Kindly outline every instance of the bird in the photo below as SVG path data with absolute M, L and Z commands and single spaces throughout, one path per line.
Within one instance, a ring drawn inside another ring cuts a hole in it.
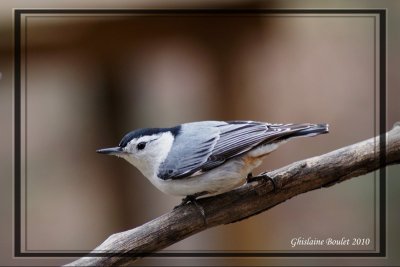
M 217 195 L 234 189 L 246 183 L 253 170 L 261 164 L 266 156 L 281 145 L 294 138 L 315 136 L 329 132 L 329 125 L 325 123 L 316 124 L 308 123 L 294 123 L 282 124 L 253 121 L 202 121 L 185 123 L 171 127 L 163 128 L 145 128 L 133 130 L 125 135 L 116 147 L 97 149 L 98 153 L 121 157 L 137 168 L 153 185 L 165 194 L 183 197 L 182 204 L 188 201 L 194 201 L 200 197 Z

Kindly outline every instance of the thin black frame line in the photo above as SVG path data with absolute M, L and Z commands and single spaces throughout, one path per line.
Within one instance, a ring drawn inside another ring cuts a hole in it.
M 27 68 L 28 56 L 27 49 L 28 45 L 27 38 L 27 33 L 28 31 L 26 25 L 25 31 L 25 92 L 26 90 L 25 97 L 25 124 L 27 120 L 27 84 Z M 27 190 L 25 190 L 25 229 L 25 251 L 29 253 L 41 253 L 41 251 L 47 251 L 45 250 L 29 250 L 27 247 L 28 240 L 27 235 L 27 197 Z M 354 252 L 361 253 L 367 253 L 372 251 L 376 251 L 376 220 L 375 203 L 374 206 L 374 249 L 359 250 L 355 250 Z M 265 252 L 257 252 L 257 250 L 249 250 L 248 252 L 241 250 L 241 252 L 238 252 L 234 250 L 227 250 L 221 253 L 286 253 L 284 252 L 276 252 L 273 250 L 268 250 L 268 252 L 264 250 L 259 250 Z M 327 249 L 317 253 L 335 253 L 336 251 L 350 253 L 352 250 L 337 250 Z M 25 20 L 25 26 L 27 23 L 27 18 L 40 18 L 44 17 L 51 18 L 56 17 L 58 18 L 60 16 L 29 16 L 24 16 Z M 311 253 L 319 250 L 295 250 L 297 253 L 301 251 L 304 253 L 309 251 Z M 374 18 L 374 24 L 376 20 L 376 16 L 370 15 L 372 16 L 357 16 L 357 18 L 363 17 Z M 27 184 L 27 167 L 25 167 L 25 185 Z M 196 253 L 211 253 L 207 250 L 201 250 Z M 84 250 L 73 250 L 78 252 L 88 253 L 88 251 Z M 26 146 L 25 147 L 25 166 L 27 161 L 26 157 L 27 153 Z M 192 252 L 182 250 L 177 253 L 190 253 Z M 169 251 L 168 250 L 164 253 L 172 254 L 177 252 Z M 374 45 L 376 41 L 375 28 L 374 29 Z M 374 97 L 376 93 L 376 87 L 374 83 Z M 374 112 L 373 117 L 375 122 L 376 112 Z M 75 17 L 77 16 L 64 16 L 68 18 Z M 319 16 L 324 18 L 329 17 L 328 15 L 326 16 Z M 374 193 L 376 193 L 376 189 L 374 186 Z M 104 252 L 98 251 L 97 253 L 106 253 Z M 67 250 L 59 250 L 64 252 Z M 26 126 L 25 130 L 29 129 Z M 377 70 L 374 68 L 374 72 Z M 57 251 L 56 249 L 51 251 Z M 24 143 L 27 144 L 27 141 Z M 375 55 L 375 49 L 374 52 Z M 26 132 L 25 133 L 26 138 Z
M 373 88 L 374 88 L 373 92 L 374 96 L 373 101 L 373 109 L 374 113 L 373 120 L 373 127 L 375 135 L 375 136 L 379 134 L 377 134 L 376 123 L 376 97 L 377 93 L 376 88 L 377 87 L 376 80 L 377 76 L 376 63 L 376 55 L 377 57 L 376 44 L 377 40 L 376 35 L 377 37 L 376 29 L 377 25 L 376 18 L 375 16 L 373 28 L 374 36 L 374 42 L 373 46 L 374 52 L 374 60 L 373 58 L 374 66 L 374 76 L 373 80 L 374 84 Z M 374 213 L 376 216 L 376 210 L 377 200 L 376 196 L 377 192 L 376 188 L 377 184 L 377 173 L 375 170 L 374 175 L 374 180 L 373 178 L 374 186 Z M 376 239 L 377 236 L 376 231 L 377 218 L 375 216 L 374 219 L 374 250 L 376 251 L 377 244 Z M 377 152 L 376 145 L 377 143 L 376 138 L 374 141 L 374 149 L 375 155 Z
M 173 15 L 180 14 L 184 15 L 207 14 L 242 14 L 253 14 L 255 15 L 264 13 L 275 14 L 289 14 L 293 13 L 306 14 L 310 13 L 325 14 L 374 14 L 379 13 L 382 11 L 386 11 L 386 9 L 313 9 L 280 9 L 258 8 L 257 9 L 251 8 L 217 8 L 213 9 L 207 8 L 187 9 L 189 8 L 177 9 L 176 8 L 170 9 L 145 9 L 141 8 L 137 9 L 84 9 L 80 8 L 74 9 L 33 9 L 16 9 L 16 11 L 21 11 L 21 13 L 30 14 L 113 14 L 117 13 L 122 14 L 152 14 L 156 15 L 163 14 Z
M 25 15 L 25 23 L 26 21 L 27 15 L 26 17 Z M 25 31 L 25 35 L 26 33 L 28 31 Z M 334 249 L 333 251 L 335 251 Z M 26 50 L 26 49 L 25 48 L 25 50 Z
M 109 18 L 104 16 L 108 14 L 100 15 L 76 15 L 70 14 L 72 15 L 56 15 L 52 16 L 48 15 L 25 15 L 25 17 L 32 18 L 99 18 L 97 17 L 104 18 Z M 338 18 L 342 17 L 348 19 L 349 15 L 342 14 L 344 15 L 338 15 L 328 14 L 324 15 L 302 16 L 300 15 L 296 16 L 296 14 L 287 14 L 289 18 L 290 17 L 303 17 L 322 18 L 331 17 Z M 231 16 L 227 16 L 225 17 L 240 18 L 245 18 L 247 17 L 254 18 L 254 15 L 250 14 L 246 16 L 245 15 L 237 14 L 232 14 Z M 167 18 L 181 16 L 181 14 L 173 14 L 169 16 L 165 15 L 154 15 L 158 18 Z M 196 18 L 200 18 L 204 17 L 205 18 L 209 18 L 219 14 L 214 14 L 216 15 L 197 15 Z M 371 14 L 372 15 L 359 16 L 355 16 L 355 18 L 368 18 L 375 17 L 373 18 L 377 17 Z M 138 15 L 136 14 L 131 14 L 131 16 L 126 16 L 129 14 L 119 14 L 122 16 L 129 17 L 133 17 Z M 270 17 L 274 16 L 272 14 L 270 15 L 264 15 Z M 193 17 L 191 16 L 184 16 L 187 17 Z M 111 18 L 112 14 L 110 14 Z M 328 16 L 331 15 L 333 16 Z
M 320 253 L 324 253 L 339 252 L 346 253 L 355 252 L 370 253 L 377 252 L 373 249 L 363 250 L 355 250 L 357 249 L 351 250 L 343 249 L 323 250 L 301 249 L 295 249 L 290 252 L 296 253 L 301 252 Z M 200 250 L 205 253 L 266 253 L 265 250 L 211 250 L 206 250 Z M 46 250 L 29 250 L 28 253 L 45 253 L 49 252 L 50 253 L 55 252 L 66 253 L 70 252 L 66 250 Z M 176 253 L 189 253 L 191 252 L 196 253 L 196 250 L 188 250 L 182 249 L 180 250 L 163 250 L 162 254 L 163 253 L 167 254 Z M 87 254 L 93 252 L 89 250 L 70 250 L 77 253 L 82 253 Z M 284 250 L 268 250 L 268 253 L 285 253 Z M 105 253 L 107 250 L 98 250 L 92 253 Z M 155 254 L 160 252 L 148 252 L 142 251 L 144 252 L 135 252 L 138 253 L 153 253 Z M 112 252 L 116 254 L 119 252 Z M 134 254 L 136 253 L 131 253 Z
M 250 252 L 238 253 L 214 252 L 194 253 L 173 253 L 151 252 L 123 253 L 103 253 L 99 252 L 93 253 L 71 252 L 49 253 L 43 252 L 37 253 L 27 252 L 23 252 L 21 257 L 136 257 L 140 258 L 145 257 L 161 258 L 176 257 L 212 257 L 235 258 L 265 258 L 274 257 L 278 258 L 293 257 L 301 258 L 316 257 L 320 258 L 324 257 L 335 258 L 357 258 L 382 257 L 376 253 L 366 252 L 367 253 L 340 252 L 336 253 L 318 252 L 313 252 L 301 253 L 291 252 L 283 253 L 279 252 L 265 253 L 254 253 Z
M 380 57 L 379 72 L 380 86 L 381 94 L 379 99 L 380 101 L 380 139 L 379 137 L 380 145 L 380 161 L 381 165 L 386 163 L 386 55 L 386 10 L 382 10 L 380 13 L 379 27 L 380 27 L 379 35 L 380 39 L 379 44 L 380 42 Z M 383 256 L 386 256 L 386 168 L 380 168 L 380 196 L 379 194 L 380 202 L 380 250 Z
M 25 241 L 24 243 L 25 251 L 28 251 L 28 196 L 28 192 L 27 188 L 28 184 L 27 181 L 28 181 L 27 177 L 28 173 L 27 168 L 28 167 L 27 162 L 27 155 L 28 149 L 27 151 L 28 137 L 28 123 L 27 125 L 28 117 L 28 91 L 27 87 L 28 83 L 28 28 L 28 24 L 27 16 L 25 16 L 25 31 L 24 29 L 25 37 L 24 42 L 25 46 L 24 53 L 24 63 L 25 67 L 24 80 L 25 112 L 24 111 L 25 119 L 24 117 L 25 127 L 25 133 L 24 154 L 25 158 L 24 162 L 25 170 L 25 183 L 24 181 L 25 186 L 24 190 L 25 196 L 25 222 L 24 226 L 25 232 Z
M 334 14 L 336 10 L 319 10 L 315 9 L 309 10 L 295 10 L 297 9 L 273 10 L 266 9 L 256 10 L 182 10 L 137 10 L 124 10 L 124 13 L 142 11 L 146 13 L 150 11 L 151 13 L 160 11 L 170 13 L 177 11 L 180 13 L 188 11 L 196 13 L 201 12 L 209 12 L 219 14 L 229 12 L 237 13 L 238 11 L 247 13 L 251 12 L 257 14 L 265 12 L 278 13 L 282 14 L 283 13 L 311 13 Z M 15 96 L 20 96 L 21 85 L 20 80 L 20 61 L 21 57 L 20 50 L 21 46 L 20 33 L 20 19 L 23 13 L 55 13 L 52 11 L 60 11 L 58 10 L 25 10 L 15 9 L 15 46 L 20 49 L 15 49 L 15 58 L 16 62 L 15 67 Z M 372 13 L 376 15 L 377 12 L 380 17 L 380 62 L 381 64 L 386 62 L 386 58 L 382 58 L 382 54 L 386 55 L 386 24 L 381 21 L 386 22 L 386 9 L 370 9 L 368 10 L 338 10 L 342 13 L 348 14 L 361 13 Z M 63 253 L 56 255 L 53 253 L 24 253 L 20 251 L 21 246 L 17 241 L 22 241 L 16 238 L 21 236 L 19 231 L 19 234 L 15 233 L 16 242 L 15 247 L 15 255 L 26 256 L 34 256 L 56 257 L 82 255 L 86 255 L 86 253 Z M 360 256 L 364 257 L 369 255 L 378 256 L 385 255 L 386 247 L 381 243 L 386 244 L 386 235 L 381 233 L 386 233 L 386 227 L 382 228 L 386 224 L 381 224 L 380 233 L 381 248 L 379 253 L 338 253 L 343 256 L 358 256 L 354 254 L 361 254 Z M 20 110 L 16 110 L 18 106 L 20 109 L 20 99 L 15 99 L 15 130 L 16 132 L 15 137 L 20 137 Z M 380 132 L 385 133 L 385 128 L 382 129 L 382 121 L 386 121 L 386 114 L 381 111 L 386 109 L 386 97 L 380 97 Z M 386 68 L 380 67 L 380 94 L 383 90 L 383 95 L 386 95 L 386 77 L 381 75 L 386 73 Z M 279 256 L 284 256 L 297 255 L 300 253 L 260 253 L 263 255 L 251 253 L 239 254 L 254 257 L 262 256 L 264 257 L 279 254 Z M 319 256 L 338 256 L 337 253 L 328 253 L 302 253 L 298 256 L 304 257 L 311 256 L 315 254 Z M 64 13 L 76 13 L 76 11 L 91 13 L 95 13 L 99 10 L 73 10 L 60 10 Z M 20 219 L 18 222 L 17 218 L 20 214 L 21 207 L 19 206 L 16 210 L 15 217 L 17 224 L 16 228 L 20 228 Z M 177 253 L 149 253 L 159 256 L 177 256 Z M 15 167 L 20 166 L 18 159 L 20 159 L 20 148 L 18 154 L 15 150 Z M 228 253 L 211 253 L 216 256 L 226 256 L 231 257 L 235 255 Z M 15 186 L 20 185 L 20 181 L 16 175 L 21 173 L 16 169 L 15 175 L 16 173 Z M 100 10 L 103 11 L 108 11 L 104 14 L 113 14 L 116 12 L 121 13 L 120 10 Z M 386 203 L 380 202 L 380 209 L 386 212 Z M 15 144 L 15 148 L 19 148 L 21 147 L 20 140 L 16 138 Z M 204 256 L 204 253 L 197 253 L 194 255 L 187 255 L 187 253 L 182 253 L 186 256 Z M 21 195 L 21 191 L 16 188 L 15 193 L 16 198 Z M 382 152 L 385 147 L 385 142 L 381 142 L 380 146 Z M 380 216 L 380 223 L 387 221 L 385 217 Z M 381 192 L 386 193 L 385 186 L 380 186 Z M 94 253 L 90 255 L 96 256 L 104 255 L 104 253 Z M 385 200 L 382 193 L 380 195 L 380 200 Z M 14 202 L 20 205 L 20 198 Z M 385 135 L 379 141 L 385 141 Z M 111 256 L 116 254 L 114 253 L 105 253 Z M 381 175 L 380 180 L 384 179 L 385 183 L 385 177 Z M 384 157 L 383 162 L 386 162 L 386 157 Z M 383 170 L 383 174 L 385 174 L 385 170 Z M 382 168 L 380 173 L 382 175 Z
M 21 154 L 20 156 L 21 146 L 21 129 L 20 125 L 21 121 L 21 107 L 20 109 L 21 101 L 20 97 L 21 83 L 21 76 L 20 72 L 21 64 L 21 54 L 20 50 L 21 46 L 21 12 L 15 9 L 14 18 L 14 69 L 15 67 L 14 74 L 14 206 L 14 256 L 22 256 L 21 251 L 21 217 L 20 219 L 21 211 L 21 166 L 20 162 Z
M 25 23 L 26 21 L 26 17 L 28 16 L 25 16 Z M 25 33 L 27 32 L 26 30 Z M 330 251 L 332 251 L 331 249 Z M 25 48 L 25 50 L 26 50 L 26 49 Z M 25 67 L 26 69 L 26 66 Z

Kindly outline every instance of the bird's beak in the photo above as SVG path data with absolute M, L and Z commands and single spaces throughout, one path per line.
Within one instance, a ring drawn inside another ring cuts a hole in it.
M 123 153 L 123 151 L 121 147 L 114 147 L 110 148 L 106 148 L 97 150 L 95 151 L 98 153 L 110 155 L 117 155 Z

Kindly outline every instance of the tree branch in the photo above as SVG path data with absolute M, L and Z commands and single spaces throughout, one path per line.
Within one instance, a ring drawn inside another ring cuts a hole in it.
M 159 250 L 206 229 L 222 224 L 226 224 L 242 220 L 266 210 L 295 196 L 308 191 L 331 185 L 358 176 L 368 173 L 391 164 L 400 163 L 400 123 L 396 123 L 392 130 L 386 133 L 386 156 L 379 157 L 381 148 L 385 148 L 380 141 L 384 136 L 372 138 L 331 152 L 323 155 L 299 161 L 268 173 L 269 177 L 273 178 L 279 189 L 275 193 L 272 183 L 265 180 L 252 182 L 232 191 L 212 197 L 199 199 L 198 203 L 203 207 L 206 214 L 207 225 L 204 224 L 203 218 L 195 205 L 189 204 L 182 206 L 147 223 L 134 229 L 112 235 L 91 253 L 107 252 L 117 254 L 112 257 L 95 257 L 91 256 L 80 258 L 66 266 L 84 266 L 125 265 L 133 262 L 138 258 Z M 123 257 L 124 253 L 130 253 L 131 257 Z

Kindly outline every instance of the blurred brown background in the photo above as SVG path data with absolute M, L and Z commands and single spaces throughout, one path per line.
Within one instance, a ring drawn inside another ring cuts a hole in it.
M 205 120 L 254 120 L 274 122 L 328 122 L 332 133 L 328 135 L 292 141 L 269 156 L 259 171 L 277 168 L 294 161 L 324 153 L 375 135 L 378 116 L 374 109 L 375 49 L 375 22 L 374 17 L 291 15 L 253 16 L 120 15 L 64 16 L 35 16 L 26 17 L 28 30 L 22 41 L 27 45 L 26 69 L 23 73 L 23 98 L 27 100 L 23 128 L 26 132 L 26 211 L 26 249 L 34 251 L 64 251 L 91 250 L 111 234 L 138 226 L 170 210 L 181 200 L 158 192 L 135 168 L 123 160 L 96 154 L 95 149 L 116 145 L 125 133 L 136 128 L 168 126 L 190 121 Z M 351 247 L 355 250 L 375 249 L 374 227 L 375 187 L 374 173 L 335 186 L 298 196 L 262 214 L 239 223 L 213 228 L 169 247 L 166 251 L 292 251 L 308 249 L 323 250 L 332 249 L 349 251 L 349 247 L 291 247 L 290 240 L 296 237 L 336 238 L 347 237 L 372 238 L 368 247 Z M 0 29 L 5 38 L 1 40 L 1 81 L 0 101 L 2 133 L 1 144 L 1 212 L 2 223 L 0 249 L 1 265 L 64 264 L 72 259 L 54 260 L 11 259 L 12 223 L 12 68 L 13 56 L 11 15 L 7 14 Z M 398 32 L 389 31 L 388 86 L 388 129 L 399 117 L 398 92 L 399 78 L 395 72 L 399 65 L 399 54 L 391 49 L 400 41 Z M 155 259 L 143 259 L 137 264 L 233 264 L 233 259 Z M 399 167 L 389 167 L 389 203 L 396 203 L 392 194 L 398 186 Z M 239 264 L 290 264 L 290 260 L 268 259 L 234 259 Z M 399 3 L 387 1 L 387 6 L 395 11 L 389 13 L 389 29 L 396 19 L 392 14 L 399 11 Z M 342 264 L 376 264 L 382 262 L 345 259 Z M 299 264 L 333 264 L 329 261 L 312 259 L 295 262 Z M 389 207 L 389 227 L 399 220 Z M 397 240 L 389 246 L 389 252 L 400 248 Z M 258 5 L 243 6 L 239 2 L 225 7 L 262 7 Z M 274 5 L 275 8 L 295 8 L 287 5 Z M 141 5 L 121 6 L 135 8 Z M 389 258 L 394 262 L 399 258 Z

